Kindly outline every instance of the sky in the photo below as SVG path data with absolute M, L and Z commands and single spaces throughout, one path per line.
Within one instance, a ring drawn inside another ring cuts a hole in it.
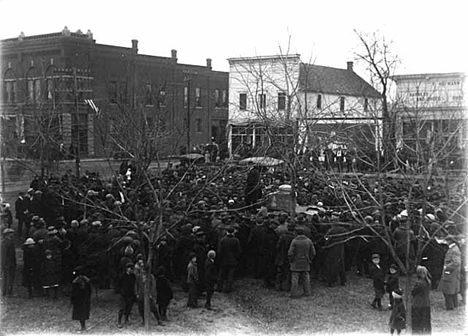
M 228 58 L 278 54 L 287 52 L 300 54 L 303 62 L 346 69 L 346 61 L 354 61 L 360 45 L 355 30 L 364 34 L 378 31 L 388 41 L 392 41 L 392 51 L 401 60 L 395 74 L 437 73 L 444 72 L 468 72 L 468 51 L 466 39 L 467 13 L 463 1 L 375 0 L 334 1 L 292 0 L 285 1 L 243 0 L 230 1 L 220 0 L 112 0 L 82 0 L 78 1 L 58 0 L 0 0 L 0 39 L 16 37 L 23 31 L 26 36 L 59 32 L 66 26 L 73 32 L 79 29 L 84 33 L 90 28 L 96 43 L 130 47 L 132 38 L 139 40 L 139 54 L 171 57 L 171 49 L 177 49 L 179 63 L 206 65 L 206 58 L 211 58 L 214 70 L 229 71 Z M 355 62 L 355 69 L 364 78 L 368 77 L 362 64 Z

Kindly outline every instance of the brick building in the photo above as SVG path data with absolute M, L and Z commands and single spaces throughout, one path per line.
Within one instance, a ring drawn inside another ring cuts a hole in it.
M 172 49 L 170 58 L 138 54 L 138 40 L 131 40 L 131 48 L 98 44 L 91 33 L 71 32 L 65 27 L 61 32 L 48 34 L 10 38 L 0 41 L 1 76 L 2 142 L 4 156 L 23 154 L 34 155 L 38 142 L 50 153 L 78 151 L 81 157 L 99 157 L 114 154 L 120 150 L 115 140 L 122 136 L 116 129 L 117 116 L 123 113 L 131 123 L 132 116 L 143 116 L 145 124 L 162 131 L 169 145 L 160 149 L 164 155 L 178 154 L 182 147 L 186 150 L 198 145 L 210 143 L 213 137 L 218 144 L 225 143 L 225 132 L 228 116 L 228 72 L 213 71 L 210 58 L 204 66 L 181 64 L 177 62 L 177 51 Z

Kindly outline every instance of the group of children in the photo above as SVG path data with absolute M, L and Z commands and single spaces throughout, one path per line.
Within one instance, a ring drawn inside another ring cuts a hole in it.
M 373 254 L 372 259 L 371 274 L 373 281 L 374 293 L 375 297 L 371 305 L 374 309 L 383 310 L 381 303 L 382 298 L 386 291 L 389 295 L 389 304 L 388 309 L 392 310 L 389 323 L 390 327 L 390 331 L 393 336 L 395 329 L 399 335 L 402 329 L 406 329 L 406 310 L 402 299 L 403 295 L 403 291 L 399 287 L 399 274 L 398 267 L 393 264 L 389 267 L 389 274 L 387 278 L 383 269 L 380 265 L 380 256 L 377 254 Z

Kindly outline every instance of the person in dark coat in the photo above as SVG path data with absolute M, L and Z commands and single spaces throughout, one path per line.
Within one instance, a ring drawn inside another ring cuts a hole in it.
M 253 165 L 248 174 L 245 189 L 245 202 L 248 207 L 256 203 L 261 198 L 262 194 L 260 183 L 260 174 L 258 169 Z
M 406 311 L 403 300 L 403 291 L 398 288 L 391 293 L 394 301 L 393 309 L 389 321 L 390 331 L 393 336 L 395 329 L 398 335 L 400 335 L 402 329 L 406 329 Z
M 8 228 L 3 231 L 4 238 L 1 243 L 1 264 L 3 281 L 2 292 L 2 296 L 12 295 L 15 276 L 16 270 L 16 253 L 13 238 L 14 229 Z
M 15 216 L 18 221 L 17 231 L 18 233 L 18 237 L 21 238 L 23 237 L 23 227 L 28 219 L 27 216 L 27 206 L 25 194 L 24 192 L 20 192 L 15 202 Z M 26 233 L 27 235 L 27 230 Z
M 120 302 L 118 316 L 118 327 L 122 329 L 122 317 L 125 316 L 125 324 L 129 324 L 129 316 L 131 313 L 133 305 L 136 299 L 135 288 L 136 279 L 135 275 L 133 271 L 134 267 L 134 263 L 128 263 L 125 267 L 125 272 L 120 275 L 117 281 L 117 290 L 120 295 Z
M 265 269 L 264 258 L 264 246 L 266 243 L 266 228 L 263 221 L 263 218 L 260 216 L 256 218 L 256 225 L 251 229 L 248 241 L 248 245 L 253 265 L 254 278 L 258 279 L 262 278 Z
M 460 284 L 461 260 L 461 253 L 459 247 L 456 245 L 454 237 L 452 235 L 448 235 L 445 239 L 449 247 L 445 255 L 444 262 L 443 271 L 439 285 L 439 290 L 441 290 L 444 296 L 446 310 L 452 310 L 458 307 L 458 299 L 457 297 L 460 290 Z
M 384 271 L 380 265 L 380 258 L 378 254 L 372 254 L 372 264 L 370 270 L 373 281 L 374 295 L 374 299 L 371 304 L 374 309 L 382 310 L 381 300 L 385 292 L 385 275 Z
M 192 308 L 198 308 L 199 282 L 199 276 L 197 262 L 197 257 L 195 253 L 191 253 L 190 257 L 190 261 L 187 267 L 187 283 L 189 287 L 188 290 L 188 294 L 187 307 Z
M 291 243 L 295 236 L 294 232 L 295 228 L 294 224 L 290 223 L 287 226 L 287 232 L 282 233 L 277 242 L 276 247 L 276 255 L 275 264 L 277 268 L 275 287 L 276 291 L 284 291 L 282 290 L 291 291 L 291 274 L 289 261 L 288 256 L 288 251 Z M 287 284 L 284 287 L 284 282 Z
M 216 251 L 210 250 L 207 254 L 207 258 L 206 258 L 204 267 L 205 271 L 205 281 L 206 299 L 205 308 L 209 310 L 213 309 L 211 305 L 211 300 L 214 293 L 216 281 L 217 281 L 217 269 L 215 263 Z
M 417 280 L 412 289 L 412 308 L 411 312 L 412 316 L 412 334 L 431 334 L 431 307 L 429 294 L 431 289 L 431 276 L 426 267 L 422 266 L 417 266 L 416 271 Z
M 33 296 L 33 289 L 38 292 L 40 285 L 41 257 L 41 252 L 36 244 L 32 238 L 28 238 L 24 244 L 23 249 L 23 270 L 22 285 L 27 288 L 28 292 L 28 297 L 30 300 Z
M 389 273 L 386 284 L 386 291 L 389 295 L 389 300 L 390 302 L 388 308 L 389 310 L 393 309 L 393 303 L 394 299 L 392 293 L 399 288 L 399 273 L 398 268 L 396 265 L 392 264 L 389 268 Z
M 226 236 L 222 238 L 219 245 L 218 254 L 218 258 L 220 267 L 219 274 L 218 287 L 218 291 L 223 291 L 227 293 L 231 292 L 233 288 L 235 271 L 238 264 L 241 253 L 241 249 L 239 240 L 234 236 L 235 229 L 232 227 L 228 227 Z M 225 287 L 223 288 L 224 283 Z
M 44 254 L 45 258 L 42 263 L 41 268 L 41 280 L 42 288 L 46 290 L 47 297 L 49 297 L 51 288 L 54 292 L 53 299 L 58 299 L 58 289 L 61 277 L 61 268 L 60 261 L 54 259 L 52 251 L 46 250 Z
M 288 256 L 290 264 L 291 276 L 291 297 L 295 298 L 300 296 L 299 291 L 299 281 L 302 281 L 303 293 L 306 297 L 310 295 L 310 266 L 316 254 L 313 242 L 305 236 L 303 227 L 296 227 L 297 236 L 292 241 L 288 252 Z
M 169 306 L 170 302 L 173 298 L 173 291 L 171 285 L 169 281 L 165 275 L 166 271 L 164 266 L 159 266 L 156 272 L 156 302 L 158 306 L 159 313 L 163 321 L 168 321 L 167 312 L 167 307 Z
M 339 225 L 332 222 L 332 226 L 325 236 L 326 241 L 324 246 L 325 252 L 325 272 L 328 286 L 330 287 L 334 286 L 338 279 L 339 276 L 340 285 L 345 286 L 346 282 L 345 265 L 345 253 L 344 248 L 345 234 L 347 233 L 346 229 Z
M 86 328 L 86 322 L 89 318 L 90 314 L 91 292 L 92 292 L 90 283 L 90 279 L 83 274 L 83 268 L 79 266 L 75 268 L 73 273 L 76 277 L 72 282 L 71 292 L 70 296 L 70 300 L 73 307 L 72 316 L 72 320 L 76 320 L 80 321 L 81 331 L 84 331 Z

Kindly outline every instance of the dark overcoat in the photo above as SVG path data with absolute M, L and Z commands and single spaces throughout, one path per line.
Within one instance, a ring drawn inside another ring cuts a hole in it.
M 73 306 L 72 317 L 73 320 L 80 320 L 80 321 L 89 319 L 90 313 L 91 293 L 91 289 L 90 280 L 86 276 L 80 275 L 72 282 L 72 286 L 71 290 L 70 299 Z
M 404 304 L 402 299 L 395 299 L 390 318 L 389 325 L 391 329 L 400 330 L 405 329 L 406 327 L 406 312 Z

